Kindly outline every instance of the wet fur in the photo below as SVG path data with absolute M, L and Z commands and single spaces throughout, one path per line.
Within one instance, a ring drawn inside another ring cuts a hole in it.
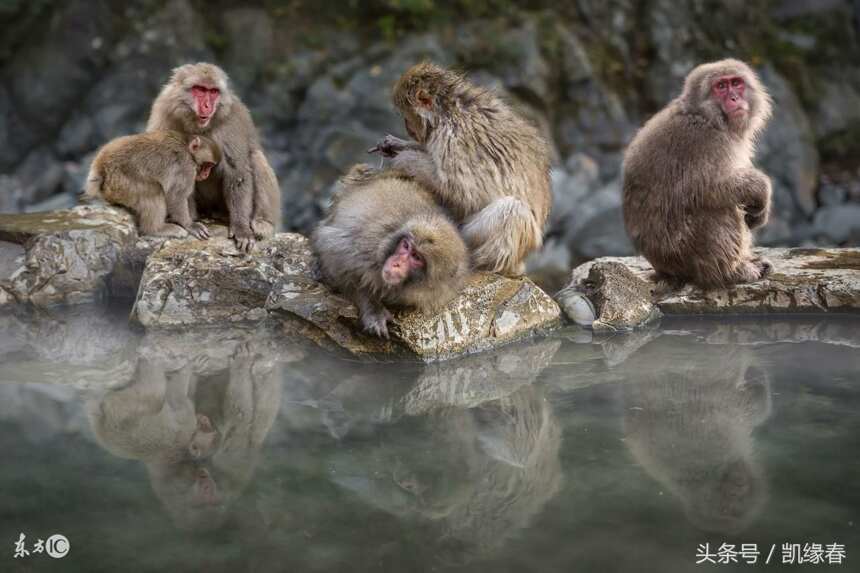
M 424 62 L 413 67 L 402 76 L 394 90 L 393 101 L 404 116 L 417 142 L 399 152 L 392 162 L 392 166 L 410 175 L 433 192 L 461 226 L 461 232 L 472 254 L 473 265 L 477 268 L 512 275 L 523 274 L 525 257 L 542 245 L 544 227 L 551 205 L 549 147 L 534 127 L 516 113 L 492 91 L 472 84 L 461 75 Z M 430 112 L 419 105 L 417 98 L 422 92 L 432 98 L 433 107 Z
M 751 230 L 766 224 L 770 206 L 771 180 L 752 165 L 755 141 L 771 114 L 771 99 L 755 73 L 745 64 L 737 60 L 724 60 L 696 67 L 687 77 L 682 94 L 647 122 L 636 135 L 626 151 L 623 169 L 623 207 L 625 227 L 633 243 L 665 283 L 690 282 L 704 288 L 722 287 L 761 279 L 770 269 L 769 263 L 753 255 Z M 746 96 L 750 106 L 747 122 L 740 124 L 730 123 L 710 94 L 712 82 L 723 75 L 740 75 L 747 82 Z

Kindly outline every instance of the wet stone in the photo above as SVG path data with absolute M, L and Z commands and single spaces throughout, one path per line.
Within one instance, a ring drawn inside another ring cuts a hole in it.
M 757 254 L 771 260 L 773 272 L 763 280 L 722 289 L 703 290 L 690 285 L 662 296 L 651 306 L 649 293 L 656 286 L 652 279 L 653 270 L 643 257 L 605 257 L 583 264 L 573 270 L 568 287 L 560 293 L 559 300 L 565 306 L 565 292 L 584 292 L 597 309 L 596 327 L 627 328 L 646 323 L 654 318 L 657 311 L 667 315 L 784 313 L 852 313 L 860 311 L 860 248 L 807 249 L 793 248 L 789 249 L 756 249 Z

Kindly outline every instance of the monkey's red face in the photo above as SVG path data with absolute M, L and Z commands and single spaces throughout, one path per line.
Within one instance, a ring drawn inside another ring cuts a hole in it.
M 204 162 L 198 166 L 197 174 L 195 178 L 198 181 L 202 181 L 208 178 L 210 174 L 212 169 L 215 165 L 215 163 L 208 162 Z
M 206 127 L 216 113 L 221 93 L 219 88 L 201 85 L 196 85 L 191 88 L 191 93 L 194 103 L 194 109 L 200 127 Z
M 726 117 L 732 120 L 741 118 L 747 115 L 749 109 L 749 105 L 745 95 L 746 85 L 742 77 L 733 75 L 720 77 L 715 80 L 712 87 L 712 91 Z
M 394 251 L 386 260 L 383 266 L 382 275 L 385 284 L 389 286 L 395 286 L 401 284 L 418 271 L 424 269 L 425 265 L 424 259 L 417 250 L 413 241 L 410 237 L 402 237 L 398 243 Z

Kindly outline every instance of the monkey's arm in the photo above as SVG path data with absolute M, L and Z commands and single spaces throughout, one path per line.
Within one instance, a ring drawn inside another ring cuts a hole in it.
M 772 186 L 770 178 L 762 172 L 754 168 L 744 168 L 735 172 L 729 180 L 729 186 L 737 200 L 737 204 L 746 211 L 745 220 L 750 229 L 761 227 L 767 223 L 770 207 L 772 191 Z
M 384 338 L 389 338 L 387 323 L 392 317 L 391 313 L 378 300 L 374 300 L 364 293 L 359 292 L 354 295 L 354 299 L 359 310 L 361 324 L 366 331 Z
M 250 224 L 253 211 L 253 176 L 250 161 L 250 151 L 246 149 L 237 153 L 233 150 L 227 150 L 225 145 L 224 154 L 225 160 L 221 162 L 223 192 L 229 215 L 229 235 L 235 240 L 237 248 L 241 251 L 250 252 L 255 244 L 255 236 Z
M 397 154 L 392 160 L 392 168 L 406 174 L 420 184 L 441 195 L 444 191 L 438 172 L 436 165 L 430 155 L 422 149 L 407 149 Z
M 389 134 L 377 142 L 376 146 L 368 150 L 368 153 L 380 153 L 386 157 L 394 157 L 400 153 L 407 150 L 422 150 L 423 146 L 417 142 L 404 140 Z
M 199 239 L 204 240 L 209 238 L 209 233 L 207 227 L 201 223 L 193 221 L 189 209 L 189 197 L 193 195 L 194 188 L 193 177 L 189 190 L 188 185 L 175 184 L 165 191 L 167 212 L 168 217 L 174 222 L 182 227 L 192 235 Z

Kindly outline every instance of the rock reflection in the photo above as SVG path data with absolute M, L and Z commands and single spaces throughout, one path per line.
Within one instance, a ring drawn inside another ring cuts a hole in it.
M 248 484 L 256 468 L 260 449 L 279 411 L 281 390 L 280 363 L 302 357 L 301 349 L 260 338 L 260 333 L 229 329 L 216 332 L 203 331 L 176 336 L 168 333 L 147 335 L 140 346 L 134 375 L 126 385 L 113 388 L 90 400 L 88 407 L 91 424 L 100 444 L 115 456 L 141 461 L 146 467 L 153 491 L 178 527 L 195 530 L 217 528 L 227 520 L 232 505 Z
M 419 374 L 418 381 L 405 392 L 397 393 L 385 409 L 388 423 L 378 425 L 376 433 L 351 442 L 348 451 L 340 451 L 331 459 L 333 480 L 369 504 L 403 518 L 418 518 L 437 525 L 436 552 L 445 563 L 461 563 L 492 554 L 532 520 L 558 491 L 562 480 L 559 456 L 561 430 L 541 387 L 531 383 L 550 362 L 560 343 L 554 340 L 526 346 L 510 347 L 501 352 L 427 367 Z
M 707 353 L 690 351 L 696 343 L 680 341 L 677 337 L 660 337 L 629 358 L 623 365 L 628 381 L 624 386 L 625 410 L 624 422 L 627 446 L 635 459 L 648 473 L 681 501 L 690 522 L 699 529 L 727 533 L 737 533 L 750 524 L 761 511 L 767 498 L 768 484 L 755 451 L 752 434 L 754 428 L 766 420 L 772 411 L 769 378 L 750 350 L 735 346 L 713 347 Z

